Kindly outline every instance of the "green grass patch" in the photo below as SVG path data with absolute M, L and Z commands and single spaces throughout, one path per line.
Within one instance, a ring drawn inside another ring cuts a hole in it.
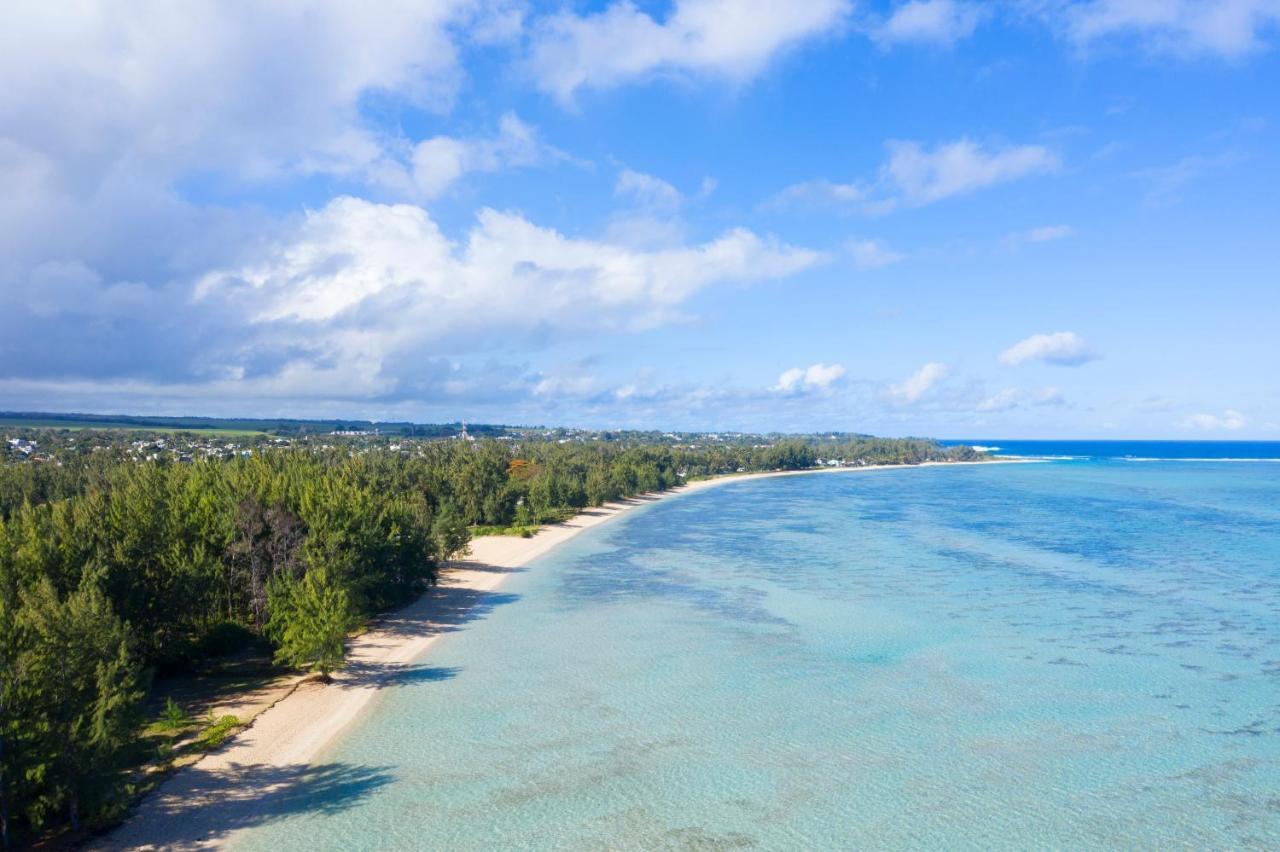
M 562 507 L 544 512 L 540 519 L 540 523 L 547 524 L 562 523 L 569 520 L 574 517 L 583 510 L 571 507 Z
M 499 536 L 515 536 L 527 538 L 531 537 L 539 531 L 539 525 L 513 525 L 508 526 L 492 525 L 478 525 L 471 528 L 472 537 Z
M 195 746 L 202 750 L 212 750 L 223 744 L 242 724 L 238 717 L 228 714 L 216 719 L 210 718 L 206 727 L 201 731 L 196 740 Z
M 211 746 L 205 738 L 206 732 L 220 721 L 204 713 L 206 708 L 226 699 L 269 686 L 281 677 L 280 669 L 267 668 L 268 660 L 246 659 L 229 664 L 211 672 L 166 678 L 146 706 L 147 720 L 140 725 L 136 738 L 122 761 L 126 772 L 144 776 L 171 765 L 181 765 L 224 740 L 228 732 L 214 736 L 215 744 Z M 159 695 L 167 696 L 161 702 Z

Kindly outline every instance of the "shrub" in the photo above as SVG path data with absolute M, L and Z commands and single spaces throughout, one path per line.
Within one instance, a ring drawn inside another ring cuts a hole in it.
M 228 714 L 214 720 L 211 712 L 208 725 L 200 734 L 196 742 L 201 749 L 212 750 L 223 744 L 242 723 L 235 715 Z
M 173 698 L 169 697 L 166 701 L 166 705 L 160 716 L 159 723 L 161 728 L 171 731 L 179 730 L 193 723 L 193 719 Z

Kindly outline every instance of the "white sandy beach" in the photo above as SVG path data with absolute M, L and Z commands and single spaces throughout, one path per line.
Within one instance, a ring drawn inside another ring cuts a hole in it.
M 380 688 L 415 675 L 413 666 L 445 634 L 464 628 L 466 622 L 483 614 L 486 600 L 511 574 L 563 542 L 630 509 L 658 500 L 729 483 L 768 477 L 900 469 L 897 465 L 736 475 L 698 481 L 670 491 L 587 510 L 565 523 L 546 526 L 535 537 L 493 536 L 474 539 L 468 560 L 447 566 L 438 585 L 414 603 L 375 622 L 369 631 L 351 640 L 348 669 L 336 674 L 332 685 L 305 679 L 289 690 L 224 747 L 174 774 L 146 799 L 124 825 L 90 845 L 102 849 L 213 849 L 229 844 L 237 832 L 262 822 L 268 815 L 305 808 L 295 790 L 338 780 L 324 777 L 331 768 L 316 762 L 326 747 L 364 710 Z

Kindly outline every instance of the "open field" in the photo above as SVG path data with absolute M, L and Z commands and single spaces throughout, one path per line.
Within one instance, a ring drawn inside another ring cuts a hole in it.
M 7 417 L 0 417 L 0 427 L 65 429 L 70 431 L 99 430 L 158 432 L 171 434 L 185 432 L 228 437 L 243 437 L 268 434 L 261 430 L 220 428 L 193 426 L 180 427 L 143 425 L 136 423 L 109 421 L 100 422 L 92 421 L 27 419 Z

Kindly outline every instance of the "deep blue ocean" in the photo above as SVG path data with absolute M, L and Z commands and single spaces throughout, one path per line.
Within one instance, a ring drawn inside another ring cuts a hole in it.
M 322 758 L 324 777 L 359 780 L 295 790 L 286 813 L 261 814 L 234 840 L 243 849 L 1171 849 L 1280 848 L 1280 463 L 1185 459 L 1280 457 L 1280 444 L 1102 444 L 990 441 L 1011 454 L 1060 457 L 1055 461 L 820 474 L 738 482 L 654 503 L 592 529 L 512 577 L 365 714 Z

